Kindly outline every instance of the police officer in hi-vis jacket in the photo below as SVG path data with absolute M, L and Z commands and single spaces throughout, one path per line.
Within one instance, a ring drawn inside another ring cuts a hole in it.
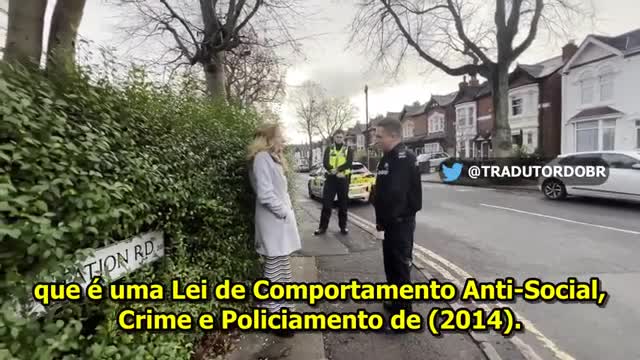
M 353 157 L 353 151 L 344 142 L 345 134 L 341 129 L 334 133 L 333 140 L 333 144 L 325 150 L 323 164 L 327 172 L 324 184 L 323 195 L 323 205 L 319 228 L 315 231 L 314 235 L 320 235 L 325 233 L 328 227 L 332 211 L 333 203 L 334 199 L 337 193 L 339 208 L 338 212 L 339 226 L 342 234 L 348 234 L 347 223 L 347 216 L 349 184 Z

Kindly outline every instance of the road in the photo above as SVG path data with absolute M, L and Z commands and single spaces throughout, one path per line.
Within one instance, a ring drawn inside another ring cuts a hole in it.
M 439 278 L 464 282 L 466 275 L 484 281 L 493 281 L 497 278 L 513 277 L 519 283 L 528 278 L 538 278 L 544 281 L 561 282 L 572 276 L 586 282 L 590 277 L 599 277 L 609 295 L 609 301 L 603 309 L 594 304 L 528 303 L 522 300 L 509 304 L 525 321 L 525 333 L 517 337 L 543 359 L 640 359 L 640 343 L 638 339 L 640 326 L 640 206 L 626 203 L 599 200 L 579 199 L 557 202 L 546 200 L 542 194 L 532 192 L 475 188 L 428 183 L 423 183 L 423 209 L 418 215 L 415 241 L 417 256 L 428 263 L 428 272 Z M 367 204 L 352 204 L 349 211 L 371 222 L 375 220 L 372 207 Z M 298 179 L 300 186 L 305 185 L 306 174 Z

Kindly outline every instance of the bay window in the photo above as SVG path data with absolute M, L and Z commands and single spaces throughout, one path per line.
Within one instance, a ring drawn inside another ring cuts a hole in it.
M 579 122 L 575 124 L 576 152 L 590 151 L 599 151 L 614 150 L 615 146 L 615 127 L 616 123 L 614 119 L 609 119 L 605 120 L 596 120 Z
M 475 115 L 476 107 L 474 103 L 468 105 L 464 105 L 456 109 L 456 122 L 458 127 L 473 126 L 475 123 Z

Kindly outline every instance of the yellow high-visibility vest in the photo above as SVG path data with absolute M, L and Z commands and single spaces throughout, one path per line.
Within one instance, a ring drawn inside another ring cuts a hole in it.
M 335 146 L 331 146 L 330 155 L 329 163 L 332 168 L 336 169 L 347 162 L 347 157 L 348 147 L 343 144 L 342 148 L 338 151 Z M 349 175 L 351 172 L 349 168 L 343 172 L 345 175 Z

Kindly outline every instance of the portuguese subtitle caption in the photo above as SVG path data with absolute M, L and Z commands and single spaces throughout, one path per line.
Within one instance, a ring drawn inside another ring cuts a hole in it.
M 94 277 L 85 288 L 77 283 L 38 283 L 33 288 L 33 298 L 44 306 L 66 301 L 110 301 L 123 303 L 138 302 L 149 304 L 143 311 L 124 306 L 117 315 L 117 325 L 124 331 L 190 331 L 198 328 L 204 331 L 238 329 L 245 331 L 287 329 L 298 331 L 376 331 L 384 329 L 386 321 L 392 329 L 415 331 L 427 330 L 435 336 L 457 331 L 494 331 L 507 337 L 525 330 L 515 311 L 508 306 L 494 306 L 503 302 L 514 302 L 518 299 L 534 303 L 592 303 L 602 308 L 607 304 L 608 295 L 598 277 L 585 282 L 572 278 L 556 283 L 545 282 L 537 278 L 530 278 L 518 285 L 513 278 L 497 279 L 493 282 L 482 282 L 469 278 L 460 289 L 452 283 L 433 280 L 427 282 L 401 285 L 366 283 L 353 280 L 347 283 L 272 283 L 267 280 L 258 280 L 249 285 L 225 280 L 218 284 L 210 284 L 206 279 L 186 284 L 175 278 L 168 286 L 158 283 L 114 283 L 105 285 L 100 277 Z M 257 304 L 267 301 L 301 302 L 315 307 L 320 302 L 352 301 L 357 303 L 382 301 L 441 302 L 457 303 L 453 307 L 431 307 L 426 314 L 401 312 L 390 317 L 360 309 L 356 312 L 333 313 L 311 312 L 298 312 L 284 308 L 280 312 L 270 313 L 260 305 L 247 312 L 223 307 L 218 313 L 206 312 L 198 314 L 161 312 L 153 309 L 153 303 L 168 301 L 181 302 L 246 302 L 251 296 Z M 464 307 L 466 303 L 480 305 Z

